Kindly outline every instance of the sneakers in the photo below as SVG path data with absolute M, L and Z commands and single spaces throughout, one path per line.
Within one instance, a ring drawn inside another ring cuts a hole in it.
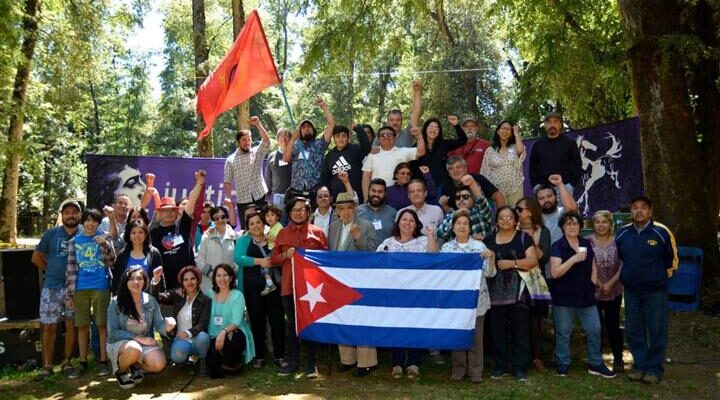
M 34 379 L 36 381 L 41 381 L 46 379 L 52 377 L 53 373 L 53 367 L 44 367 Z
M 82 363 L 78 365 L 78 366 L 67 372 L 66 377 L 69 379 L 76 379 L 80 377 L 84 374 L 86 368 Z
M 273 284 L 271 285 L 266 285 L 262 291 L 260 292 L 261 296 L 265 296 L 270 293 L 276 290 L 278 288 Z
M 394 366 L 392 370 L 392 376 L 394 379 L 398 379 L 402 378 L 403 374 L 403 370 L 401 366 Z
M 644 374 L 642 371 L 634 370 L 627 375 L 627 379 L 630 381 L 635 381 L 635 382 L 643 380 Z
M 643 376 L 642 381 L 643 383 L 650 384 L 658 384 L 660 381 L 661 380 L 659 376 L 648 374 L 647 374 Z
M 508 375 L 508 372 L 505 370 L 501 368 L 495 368 L 491 374 L 491 376 L 490 374 L 491 379 L 502 379 L 503 377 Z
M 430 351 L 430 354 L 431 360 L 434 364 L 439 365 L 443 365 L 445 364 L 445 360 L 441 353 L 436 350 L 432 350 L 434 351 Z
M 407 377 L 408 379 L 412 379 L 419 378 L 420 374 L 419 369 L 419 367 L 415 365 L 412 365 L 407 368 Z
M 569 365 L 563 365 L 561 364 L 556 367 L 556 375 L 559 377 L 567 377 L 569 372 Z
M 589 366 L 588 369 L 588 373 L 592 375 L 601 376 L 601 377 L 611 379 L 616 377 L 616 374 L 607 368 L 604 363 L 594 366 Z
M 519 381 L 524 382 L 528 380 L 528 374 L 526 371 L 522 370 L 518 370 L 514 372 L 514 377 Z
M 139 384 L 143 382 L 144 378 L 144 374 L 141 368 L 139 368 L 134 366 L 130 368 L 131 373 L 132 373 L 131 377 L 135 384 Z
M 97 374 L 99 377 L 103 377 L 111 375 L 112 372 L 107 361 L 99 361 L 98 364 Z
M 260 369 L 264 367 L 265 363 L 264 359 L 259 359 L 257 358 L 253 360 L 251 365 L 253 369 Z
M 356 364 L 349 364 L 351 365 L 343 364 L 341 363 L 339 367 L 338 368 L 339 372 L 348 372 L 353 370 L 356 368 Z
M 314 379 L 318 378 L 319 374 L 317 367 L 313 365 L 313 366 L 308 367 L 305 372 L 305 375 L 307 379 Z
M 135 387 L 135 382 L 132 377 L 130 370 L 127 371 L 121 374 L 119 371 L 115 374 L 118 385 L 121 389 L 131 389 Z
M 288 376 L 294 374 L 298 372 L 298 366 L 289 364 L 285 364 L 287 365 L 282 366 L 279 371 L 277 375 L 282 376 Z

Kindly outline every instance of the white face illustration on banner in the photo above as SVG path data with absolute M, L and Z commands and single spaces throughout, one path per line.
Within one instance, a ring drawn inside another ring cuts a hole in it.
M 125 166 L 117 175 L 119 183 L 114 192 L 114 197 L 121 194 L 127 195 L 130 199 L 132 207 L 139 206 L 147 185 L 143 181 L 139 170 L 126 164 Z
M 603 138 L 611 141 L 610 146 L 606 152 L 597 156 L 593 159 L 589 158 L 588 152 L 595 152 L 599 149 L 596 145 L 587 140 L 582 136 L 578 136 L 576 140 L 580 153 L 583 173 L 582 178 L 582 185 L 583 191 L 577 201 L 581 214 L 587 215 L 591 209 L 589 193 L 593 186 L 601 179 L 606 176 L 612 179 L 616 188 L 621 190 L 619 171 L 615 168 L 614 161 L 622 157 L 622 145 L 615 135 L 610 132 L 606 132 Z

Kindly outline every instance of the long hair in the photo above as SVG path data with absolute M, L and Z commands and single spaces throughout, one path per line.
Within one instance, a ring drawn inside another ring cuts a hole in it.
M 127 286 L 130 277 L 136 273 L 140 273 L 144 280 L 143 287 L 146 287 L 149 281 L 147 274 L 141 266 L 134 266 L 129 268 L 122 274 L 118 288 L 118 292 L 116 300 L 119 312 L 129 316 L 138 321 L 140 321 L 141 317 L 136 308 L 131 294 Z
M 145 238 L 143 242 L 143 252 L 146 256 L 150 251 L 150 247 L 151 243 L 150 234 L 148 226 L 144 223 L 142 219 L 138 219 L 127 224 L 124 232 L 123 237 L 126 245 L 124 251 L 125 252 L 129 253 L 132 251 L 131 232 L 133 228 L 141 228 L 145 234 Z
M 400 235 L 399 223 L 404 214 L 409 213 L 414 218 L 416 225 L 415 229 L 412 234 L 413 238 L 416 238 L 422 235 L 421 231 L 423 227 L 423 225 L 415 211 L 411 209 L 404 209 L 399 213 L 395 222 L 392 227 L 391 236 L 398 238 Z
M 512 128 L 516 125 L 514 123 L 508 120 L 502 120 L 497 126 L 494 132 L 492 140 L 492 147 L 499 151 L 501 144 L 500 138 L 498 132 L 501 126 L 506 123 L 510 124 L 512 132 Z M 515 144 L 515 136 L 511 133 L 511 135 L 508 141 L 507 145 L 508 147 Z
M 437 137 L 435 140 L 436 145 L 432 148 L 438 148 L 437 144 L 441 142 L 443 138 L 443 130 L 441 122 L 438 118 L 428 118 L 423 125 L 421 132 L 421 135 L 426 147 L 426 151 L 429 148 L 428 145 L 427 131 L 429 124 L 434 122 L 438 124 L 439 128 L 439 132 Z
M 128 212 L 128 215 L 125 222 L 126 227 L 130 225 L 132 220 L 132 216 L 134 212 L 136 212 L 140 215 L 140 219 L 147 225 L 149 226 L 150 222 L 150 220 L 149 216 L 147 212 L 144 208 L 137 206 L 139 207 L 131 207 Z
M 528 208 L 531 213 L 532 217 L 531 218 L 533 226 L 537 228 L 543 226 L 542 212 L 541 208 L 538 203 L 534 198 L 530 197 L 524 197 L 516 202 L 516 210 L 520 204 L 524 204 L 526 208 Z

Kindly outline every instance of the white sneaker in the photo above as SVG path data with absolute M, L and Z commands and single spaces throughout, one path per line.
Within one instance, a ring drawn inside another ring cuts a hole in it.
M 392 376 L 394 379 L 398 379 L 402 378 L 403 374 L 403 370 L 401 366 L 394 366 L 392 370 Z
M 419 377 L 420 376 L 419 367 L 415 365 L 412 365 L 407 368 L 407 375 L 408 379 L 414 379 Z

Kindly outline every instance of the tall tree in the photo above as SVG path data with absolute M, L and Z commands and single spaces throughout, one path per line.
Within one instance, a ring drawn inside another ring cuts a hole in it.
M 717 111 L 720 104 L 718 61 L 713 55 L 718 53 L 718 21 L 720 6 L 715 2 L 701 0 L 696 2 L 652 0 L 645 1 L 619 0 L 619 11 L 629 38 L 629 52 L 633 99 L 640 123 L 645 192 L 654 199 L 656 216 L 675 230 L 680 244 L 699 246 L 706 251 L 706 277 L 717 278 L 720 274 L 720 260 L 717 241 L 718 213 L 720 206 L 720 168 L 716 167 L 720 156 L 720 117 Z
M 21 52 L 22 56 L 18 63 L 12 95 L 10 123 L 8 130 L 8 143 L 6 149 L 6 165 L 3 182 L 2 193 L 0 197 L 0 241 L 15 243 L 17 238 L 17 200 L 19 177 L 19 171 L 22 152 L 23 130 L 25 116 L 24 111 L 27 91 L 38 32 L 38 16 L 40 5 L 40 0 L 26 0 L 22 26 L 23 36 Z
M 231 3 L 232 9 L 233 31 L 233 43 L 241 31 L 245 22 L 245 15 L 243 1 L 241 0 L 232 0 Z M 249 123 L 250 111 L 250 99 L 247 100 L 239 105 L 238 104 L 236 117 L 237 121 L 237 129 L 249 129 L 250 127 Z
M 198 91 L 208 74 L 208 67 L 209 49 L 207 44 L 206 35 L 205 0 L 192 0 L 193 41 L 195 70 L 195 89 Z M 208 135 L 198 143 L 198 152 L 201 157 L 213 157 L 213 142 L 212 135 Z M 204 128 L 202 120 L 198 115 L 197 122 L 197 132 L 199 133 Z

